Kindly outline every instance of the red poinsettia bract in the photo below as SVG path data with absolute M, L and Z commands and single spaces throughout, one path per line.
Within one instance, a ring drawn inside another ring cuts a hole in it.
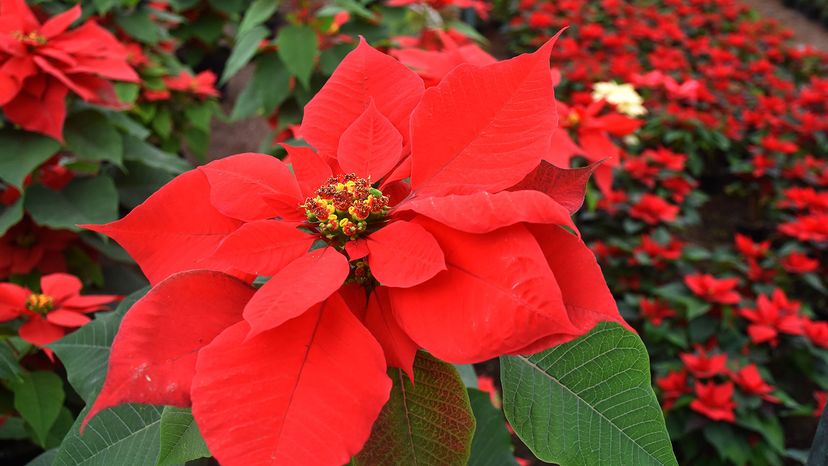
M 107 304 L 120 299 L 118 295 L 79 295 L 83 285 L 78 278 L 72 275 L 61 273 L 56 273 L 43 276 L 40 282 L 40 292 L 35 292 L 12 283 L 0 283 L 0 322 L 21 318 L 25 320 L 19 329 L 19 334 L 22 339 L 38 346 L 44 346 L 63 337 L 67 333 L 67 329 L 74 329 L 82 326 L 92 320 L 87 314 L 105 309 Z
M 0 0 L 0 104 L 8 120 L 28 130 L 44 134 L 61 141 L 66 109 L 65 96 L 71 91 L 91 103 L 117 108 L 121 106 L 110 80 L 138 82 L 140 78 L 127 62 L 127 51 L 112 34 L 93 21 L 87 21 L 77 28 L 68 31 L 70 25 L 81 16 L 81 7 L 77 5 L 41 24 L 24 0 Z
M 549 146 L 556 119 L 549 63 L 551 41 L 534 53 L 486 66 L 460 65 L 435 86 L 425 91 L 422 79 L 399 62 L 361 41 L 307 106 L 299 133 L 315 148 L 287 147 L 292 168 L 275 158 L 260 154 L 238 154 L 180 175 L 121 220 L 90 228 L 116 239 L 135 259 L 155 287 L 128 312 L 113 345 L 107 380 L 89 415 L 124 402 L 189 406 L 211 451 L 223 465 L 290 464 L 342 464 L 361 449 L 390 391 L 387 366 L 402 368 L 412 377 L 412 362 L 419 347 L 450 363 L 472 363 L 505 354 L 531 353 L 583 335 L 601 320 L 623 323 L 592 253 L 576 234 L 570 216 L 583 200 L 583 175 L 540 163 Z M 270 278 L 256 290 L 250 284 L 257 275 Z

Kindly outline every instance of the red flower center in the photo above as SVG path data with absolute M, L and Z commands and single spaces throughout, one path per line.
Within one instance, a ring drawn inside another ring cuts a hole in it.
M 16 31 L 12 33 L 12 37 L 16 40 L 30 46 L 38 47 L 39 46 L 45 45 L 47 41 L 46 37 L 42 35 L 36 31 L 32 31 L 28 33 L 25 33 L 21 31 Z
M 54 300 L 51 296 L 43 294 L 31 294 L 26 301 L 26 308 L 31 311 L 42 314 L 45 314 L 52 310 L 54 306 Z
M 305 203 L 301 205 L 305 210 L 308 220 L 321 235 L 332 245 L 340 249 L 349 241 L 356 240 L 365 233 L 369 231 L 371 225 L 379 222 L 387 215 L 389 198 L 379 190 L 371 186 L 369 179 L 361 178 L 352 173 L 345 175 L 339 175 L 329 178 L 326 184 L 317 189 L 315 197 L 306 199 Z

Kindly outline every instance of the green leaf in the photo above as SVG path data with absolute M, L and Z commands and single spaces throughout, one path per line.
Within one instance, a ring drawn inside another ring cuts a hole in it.
M 203 439 L 189 408 L 179 408 L 167 406 L 162 411 L 160 429 L 160 452 L 157 463 L 158 466 L 171 466 L 200 458 L 212 456 Z
M 306 90 L 309 86 L 309 80 L 314 67 L 316 57 L 318 53 L 318 40 L 316 34 L 310 27 L 306 26 L 289 25 L 280 29 L 276 40 L 279 56 L 288 69 L 300 82 Z
M 18 223 L 23 217 L 23 208 L 24 200 L 22 196 L 15 203 L 9 206 L 0 207 L 0 236 L 3 236 L 10 228 Z
M 40 185 L 33 186 L 26 192 L 25 207 L 34 221 L 40 225 L 58 229 L 81 230 L 75 225 L 82 224 L 88 224 L 106 223 L 117 219 L 117 210 L 118 198 L 116 189 L 112 179 L 106 176 L 99 175 L 95 177 L 75 179 L 61 191 L 57 192 Z
M 14 392 L 14 407 L 31 428 L 34 434 L 35 440 L 40 446 L 45 446 L 47 435 L 57 419 L 65 397 L 61 379 L 55 373 L 39 371 L 21 374 L 20 380 L 11 385 Z
M 147 44 L 155 44 L 160 40 L 158 27 L 151 18 L 147 9 L 140 9 L 131 11 L 117 17 L 116 21 L 120 27 L 124 29 L 131 37 Z
M 256 26 L 262 24 L 270 18 L 276 10 L 279 4 L 279 0 L 254 0 L 245 13 L 242 21 L 237 32 L 237 37 L 241 36 Z
M 68 381 L 86 403 L 90 404 L 101 387 L 105 378 L 111 344 L 116 334 L 121 320 L 129 308 L 147 292 L 146 288 L 127 296 L 113 312 L 99 313 L 96 319 L 61 339 L 48 345 L 56 354 L 66 368 Z
M 824 440 L 828 437 L 828 405 L 823 410 L 819 421 L 808 459 L 807 466 L 828 466 L 828 442 Z
M 751 447 L 735 432 L 731 426 L 721 423 L 709 423 L 702 430 L 704 436 L 707 441 L 714 446 L 720 458 L 733 464 L 742 465 L 746 464 L 751 455 Z
M 141 163 L 128 162 L 125 166 L 128 172 L 118 176 L 116 180 L 120 203 L 129 208 L 133 208 L 143 202 L 152 194 L 173 178 L 172 174 L 148 166 Z
M 4 154 L 0 158 L 0 179 L 18 188 L 22 187 L 25 177 L 59 150 L 61 144 L 50 138 L 34 133 L 7 128 L 2 128 L 0 132 L 0 151 Z
M 489 394 L 476 389 L 468 389 L 469 398 L 476 421 L 476 429 L 474 434 L 468 466 L 518 466 L 512 451 L 511 437 L 506 428 L 506 421 L 501 411 L 492 405 Z
M 423 352 L 419 352 L 414 363 L 414 385 L 402 370 L 396 369 L 388 370 L 393 382 L 389 401 L 384 407 L 375 423 L 370 437 L 363 449 L 354 459 L 353 463 L 357 465 L 394 464 L 438 465 L 442 466 L 465 465 L 469 457 L 472 438 L 475 427 L 475 420 L 470 407 L 466 388 L 453 366 L 438 360 Z
M 220 85 L 224 83 L 239 71 L 243 67 L 247 64 L 257 51 L 259 44 L 269 33 L 268 29 L 262 26 L 256 26 L 241 36 L 234 47 L 228 59 L 220 81 Z
M 155 168 L 174 175 L 182 173 L 192 168 L 189 163 L 173 154 L 165 152 L 146 142 L 131 135 L 125 135 L 124 140 L 124 160 L 139 162 L 149 167 Z
M 159 429 L 162 408 L 157 406 L 126 404 L 99 412 L 87 425 L 82 435 L 79 431 L 80 425 L 89 408 L 83 410 L 60 446 L 53 466 L 144 466 L 154 464 L 159 452 Z
M 240 94 L 231 113 L 231 120 L 238 120 L 254 116 L 268 116 L 286 99 L 290 92 L 289 82 L 290 78 L 290 73 L 276 54 L 264 54 L 256 60 L 256 68 L 252 78 L 249 83 Z
M 26 466 L 51 466 L 56 458 L 58 450 L 56 449 L 52 449 L 45 451 L 30 461 Z
M 4 338 L 0 343 L 0 379 L 7 380 L 16 379 L 20 381 L 21 368 L 14 350 L 7 344 L 7 340 Z
M 172 133 L 172 117 L 169 110 L 167 108 L 159 109 L 152 120 L 152 127 L 162 139 L 166 139 L 170 137 Z
M 71 115 L 66 121 L 64 128 L 64 137 L 68 148 L 79 158 L 85 160 L 108 161 L 120 166 L 122 162 L 124 149 L 121 134 L 106 116 L 96 111 L 88 110 Z
M 507 418 L 518 435 L 541 460 L 558 463 L 563 466 L 605 464 L 651 465 L 677 465 L 660 408 L 651 386 L 649 362 L 646 349 L 638 336 L 613 323 L 601 323 L 588 334 L 574 341 L 531 356 L 501 356 L 501 375 L 504 409 Z
M 69 432 L 73 425 L 74 420 L 71 412 L 64 405 L 60 409 L 59 413 L 47 436 L 44 448 L 49 449 L 55 448 L 59 446 L 66 435 Z

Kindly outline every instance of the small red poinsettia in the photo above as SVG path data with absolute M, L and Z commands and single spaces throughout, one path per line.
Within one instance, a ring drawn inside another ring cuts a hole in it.
M 411 377 L 413 360 L 419 347 L 450 363 L 473 363 L 505 354 L 531 353 L 581 336 L 602 320 L 623 323 L 592 253 L 576 234 L 570 216 L 583 202 L 583 174 L 541 163 L 557 121 L 548 62 L 552 40 L 536 52 L 486 66 L 460 65 L 428 91 L 416 73 L 361 41 L 306 107 L 300 133 L 314 148 L 287 147 L 292 167 L 263 154 L 238 154 L 180 175 L 120 221 L 88 227 L 116 239 L 135 259 L 155 287 L 128 312 L 113 344 L 107 380 L 88 417 L 125 401 L 190 407 L 211 452 L 223 465 L 278 464 L 342 464 L 361 449 L 390 391 L 387 366 L 404 369 Z M 249 286 L 257 275 L 270 278 L 258 289 Z
M 695 387 L 695 393 L 697 398 L 691 402 L 690 406 L 693 410 L 698 412 L 713 420 L 720 421 L 735 422 L 735 416 L 734 412 L 735 404 L 733 397 L 734 385 L 730 382 L 722 384 L 717 384 L 711 381 L 707 383 L 700 382 L 696 382 Z
M 779 399 L 770 394 L 775 389 L 764 380 L 755 364 L 748 364 L 737 371 L 732 377 L 733 381 L 746 393 L 759 396 L 765 400 L 774 403 L 780 403 Z
M 121 299 L 115 295 L 79 295 L 83 285 L 78 278 L 72 275 L 61 273 L 42 276 L 40 283 L 40 292 L 33 292 L 26 288 L 10 283 L 0 283 L 0 322 L 10 321 L 21 317 L 25 320 L 18 330 L 21 338 L 37 346 L 44 346 L 63 337 L 69 330 L 82 326 L 92 320 L 86 314 L 104 309 L 106 304 Z
M 739 284 L 739 279 L 734 277 L 718 279 L 709 274 L 692 274 L 684 277 L 684 281 L 687 287 L 696 295 L 710 302 L 725 304 L 736 304 L 742 299 L 736 288 Z
M 65 96 L 71 91 L 91 103 L 117 108 L 121 106 L 110 80 L 138 82 L 139 77 L 127 62 L 128 51 L 109 32 L 91 20 L 69 31 L 69 26 L 81 16 L 79 4 L 41 24 L 24 0 L 0 0 L 0 104 L 8 120 L 28 130 L 44 134 L 61 141 L 63 124 L 66 114 Z

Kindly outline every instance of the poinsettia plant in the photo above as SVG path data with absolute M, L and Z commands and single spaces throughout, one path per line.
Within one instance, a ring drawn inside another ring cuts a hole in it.
M 549 62 L 552 39 L 535 52 L 486 66 L 460 65 L 428 91 L 416 73 L 361 40 L 306 108 L 299 133 L 312 147 L 287 147 L 287 163 L 263 154 L 240 154 L 216 161 L 178 176 L 118 222 L 85 226 L 113 238 L 132 255 L 153 286 L 126 314 L 113 343 L 106 380 L 83 423 L 96 422 L 97 413 L 126 402 L 189 408 L 210 451 L 222 464 L 343 464 L 356 455 L 356 463 L 372 464 L 394 449 L 383 438 L 395 443 L 394 416 L 401 405 L 392 400 L 410 381 L 416 387 L 442 363 L 416 355 L 422 349 L 442 361 L 458 364 L 479 362 L 503 355 L 531 354 L 574 340 L 565 352 L 585 360 L 584 373 L 593 372 L 592 344 L 576 344 L 605 335 L 638 341 L 620 316 L 595 260 L 570 217 L 582 202 L 585 177 L 581 171 L 565 171 L 543 162 L 557 124 Z M 674 463 L 645 372 L 626 378 L 638 395 L 627 402 L 640 413 L 636 422 L 615 419 L 623 412 L 610 413 L 602 419 L 578 419 L 571 425 L 609 420 L 634 443 L 634 457 L 643 453 Z M 461 439 L 453 449 L 458 463 L 467 460 L 474 421 L 444 425 L 445 434 Z M 536 360 L 531 366 L 548 376 L 563 368 Z M 594 391 L 575 399 L 600 412 Z M 618 343 L 646 361 L 642 346 Z M 595 439 L 609 455 L 616 439 Z M 510 362 L 510 370 L 525 370 L 526 358 Z M 458 411 L 469 409 L 465 392 L 456 401 Z M 567 459 L 571 444 L 550 453 Z M 628 370 L 609 363 L 603 370 Z M 602 330 L 583 337 L 601 322 Z

